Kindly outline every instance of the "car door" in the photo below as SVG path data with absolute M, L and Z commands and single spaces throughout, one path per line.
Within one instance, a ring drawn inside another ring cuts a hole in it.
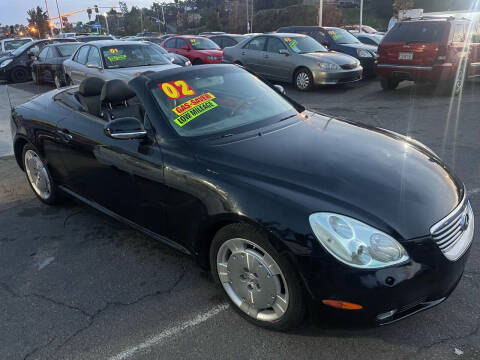
M 44 47 L 40 52 L 37 57 L 37 60 L 32 63 L 32 70 L 35 74 L 39 80 L 43 80 L 44 63 L 45 63 L 49 49 L 48 47 Z
M 291 81 L 293 71 L 291 62 L 294 55 L 287 48 L 281 40 L 273 36 L 268 38 L 266 50 L 264 54 L 264 58 L 261 60 L 263 73 L 269 78 L 281 81 Z M 286 51 L 288 54 L 280 53 L 280 51 Z
M 73 59 L 73 60 L 70 64 L 70 72 L 69 76 L 74 84 L 79 84 L 86 76 L 86 69 L 87 69 L 86 65 L 88 57 L 88 54 L 90 47 L 89 45 L 84 45 L 78 50 Z
M 257 36 L 251 40 L 241 49 L 240 53 L 240 57 L 239 61 L 245 66 L 249 69 L 259 74 L 263 75 L 262 68 L 262 63 L 261 61 L 265 55 L 265 50 L 267 39 L 267 37 L 263 36 Z
M 53 82 L 54 78 L 53 71 L 55 65 L 55 61 L 58 56 L 57 51 L 54 46 L 48 46 L 48 51 L 45 60 L 41 66 L 42 68 L 42 78 L 46 81 Z
M 172 39 L 167 40 L 164 45 L 164 48 L 168 50 L 167 51 L 171 52 L 176 53 L 176 47 L 175 49 L 176 43 L 176 38 L 172 38 Z
M 187 42 L 187 41 L 181 38 L 177 38 L 176 40 L 175 47 L 175 53 L 181 55 L 190 59 L 192 56 L 190 48 L 190 46 Z
M 150 152 L 143 147 L 150 143 L 143 139 L 120 140 L 108 137 L 103 130 L 106 123 L 103 119 L 81 111 L 72 111 L 70 116 L 63 118 L 58 124 L 58 134 L 61 139 L 62 151 L 58 152 L 67 175 L 66 187 L 76 194 L 103 207 L 128 220 L 136 223 L 140 221 L 138 207 L 138 192 L 134 177 L 145 169 L 143 157 Z
M 90 46 L 90 50 L 88 54 L 86 66 L 87 68 L 86 70 L 87 76 L 102 77 L 102 76 L 104 69 L 103 62 L 100 53 L 99 49 L 94 46 Z

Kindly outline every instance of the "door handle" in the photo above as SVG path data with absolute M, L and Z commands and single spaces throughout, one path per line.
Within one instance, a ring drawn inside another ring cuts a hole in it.
M 58 135 L 59 134 L 63 141 L 67 142 L 67 143 L 71 141 L 73 138 L 73 137 L 67 129 L 63 129 L 61 130 L 57 130 Z
M 243 51 L 242 50 L 241 55 L 245 55 L 245 52 Z

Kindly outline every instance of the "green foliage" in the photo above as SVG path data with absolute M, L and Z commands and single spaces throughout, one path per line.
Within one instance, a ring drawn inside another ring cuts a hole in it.
M 33 34 L 35 37 L 42 38 L 46 37 L 49 32 L 48 21 L 48 16 L 39 5 L 37 8 L 32 8 L 27 11 L 28 18 L 27 19 L 29 26 L 34 26 L 38 32 Z
M 254 18 L 253 25 L 255 32 L 263 32 L 276 31 L 276 29 L 283 26 L 298 25 L 318 25 L 318 8 L 313 5 L 294 5 L 283 9 L 271 9 L 258 11 Z
M 222 30 L 222 28 L 220 22 L 219 13 L 214 9 L 209 9 L 205 11 L 204 15 L 206 19 L 205 27 L 209 29 L 209 31 L 218 31 Z

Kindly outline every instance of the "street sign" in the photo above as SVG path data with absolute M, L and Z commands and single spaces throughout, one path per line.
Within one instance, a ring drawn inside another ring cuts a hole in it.
M 102 28 L 102 25 L 98 23 L 95 23 L 90 26 L 93 28 L 99 29 Z

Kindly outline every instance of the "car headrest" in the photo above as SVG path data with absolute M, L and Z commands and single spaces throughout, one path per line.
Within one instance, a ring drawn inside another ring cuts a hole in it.
M 104 103 L 116 104 L 124 102 L 136 96 L 136 93 L 129 87 L 127 83 L 123 81 L 118 79 L 114 79 L 106 82 L 103 86 L 101 93 L 101 102 Z
M 97 96 L 101 94 L 105 82 L 104 80 L 97 77 L 88 77 L 81 82 L 79 86 L 78 92 L 83 96 Z

